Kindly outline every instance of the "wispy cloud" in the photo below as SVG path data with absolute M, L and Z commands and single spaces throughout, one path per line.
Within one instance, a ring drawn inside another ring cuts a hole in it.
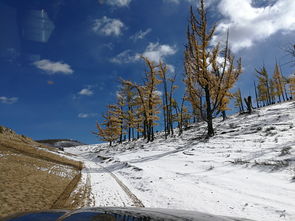
M 109 18 L 105 16 L 103 17 L 95 20 L 93 25 L 92 28 L 93 31 L 98 34 L 108 36 L 119 36 L 121 35 L 123 30 L 125 27 L 124 23 L 121 20 L 117 19 Z
M 149 43 L 145 50 L 141 53 L 135 53 L 131 50 L 129 49 L 122 52 L 115 56 L 114 58 L 110 59 L 110 62 L 114 63 L 121 64 L 133 63 L 139 61 L 141 56 L 147 57 L 150 60 L 156 63 L 160 61 L 164 61 L 165 57 L 172 55 L 174 55 L 177 51 L 175 46 L 171 46 L 166 44 L 161 44 L 157 42 L 158 43 Z M 170 67 L 173 71 L 172 65 L 171 64 Z
M 130 40 L 131 39 L 134 41 L 140 40 L 145 38 L 152 30 L 151 28 L 146 29 L 148 30 L 143 31 L 141 30 L 135 33 L 134 35 L 130 36 Z
M 195 6 L 199 5 L 199 0 L 163 0 L 164 2 L 178 4 L 181 2 L 184 2 L 189 4 L 193 6 Z M 219 0 L 206 0 L 205 3 L 205 7 L 208 7 L 214 3 L 218 1 L 221 1 Z M 270 0 L 265 0 L 268 1 Z
M 89 88 L 85 88 L 78 92 L 79 95 L 86 96 L 90 96 L 94 94 L 94 92 Z
M 10 97 L 1 96 L 0 98 L 0 102 L 4 104 L 13 104 L 17 102 L 18 100 L 18 98 L 17 97 L 13 97 L 9 98 Z
M 39 69 L 44 71 L 48 74 L 50 75 L 57 74 L 63 74 L 68 75 L 73 73 L 74 72 L 70 66 L 71 65 L 65 64 L 67 63 L 58 62 L 54 62 L 47 59 L 43 59 L 43 60 L 36 61 L 32 64 L 35 66 Z
M 195 3 L 198 1 L 194 0 L 163 0 L 164 2 L 173 3 L 179 4 L 181 1 L 184 2 Z
M 224 36 L 228 28 L 230 31 L 230 41 L 233 51 L 237 51 L 243 48 L 248 48 L 254 45 L 256 42 L 264 40 L 278 32 L 288 32 L 295 31 L 295 0 L 278 0 L 274 3 L 273 1 L 265 2 L 263 6 L 257 7 L 254 6 L 255 0 L 221 0 L 218 6 L 218 11 L 225 17 L 217 27 L 217 34 L 214 38 L 214 42 L 216 42 L 224 39 Z M 265 3 L 269 3 L 266 6 Z
M 97 116 L 97 114 L 95 113 L 79 113 L 78 116 L 78 118 L 89 118 Z
M 126 50 L 120 53 L 114 57 L 115 58 L 110 59 L 110 62 L 114 63 L 121 64 L 133 63 L 139 60 L 139 56 L 133 52 L 129 49 L 127 50 Z
M 168 71 L 170 71 L 170 73 L 175 73 L 175 66 L 170 64 L 167 64 Z
M 128 6 L 131 2 L 131 0 L 99 0 L 99 3 L 103 4 L 105 3 L 112 6 L 120 7 L 124 7 Z

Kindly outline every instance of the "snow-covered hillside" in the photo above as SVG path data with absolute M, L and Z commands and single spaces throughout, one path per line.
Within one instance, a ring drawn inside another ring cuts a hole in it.
M 78 155 L 77 159 L 85 161 L 84 178 L 91 186 L 95 206 L 129 206 L 136 205 L 136 199 L 146 207 L 167 208 L 173 208 L 197 211 L 220 215 L 239 217 L 257 220 L 295 220 L 295 102 L 286 102 L 286 103 L 274 105 L 257 110 L 251 115 L 233 115 L 224 122 L 220 119 L 215 119 L 216 136 L 208 140 L 201 139 L 206 132 L 206 126 L 203 122 L 193 126 L 180 137 L 176 136 L 165 140 L 163 134 L 159 134 L 155 142 L 146 143 L 142 140 L 123 144 L 110 148 L 105 144 L 82 146 L 70 148 L 65 150 Z M 126 187 L 127 191 L 118 184 L 118 180 Z M 135 199 L 128 195 L 128 190 Z M 119 198 L 113 195 L 116 191 Z

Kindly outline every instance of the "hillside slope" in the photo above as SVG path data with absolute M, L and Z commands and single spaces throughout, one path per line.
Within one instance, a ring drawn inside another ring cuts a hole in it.
M 208 140 L 202 138 L 206 132 L 206 125 L 202 123 L 195 124 L 181 136 L 176 136 L 165 140 L 163 134 L 158 134 L 155 141 L 147 144 L 142 140 L 122 144 L 111 148 L 104 144 L 83 146 L 66 149 L 71 153 L 79 155 L 79 159 L 83 160 L 87 164 L 95 164 L 119 178 L 141 201 L 145 207 L 170 208 L 193 210 L 214 214 L 247 218 L 257 220 L 295 220 L 295 102 L 287 102 L 266 107 L 255 111 L 250 115 L 232 115 L 225 121 L 215 119 L 214 124 L 216 131 L 216 135 Z M 99 198 L 95 198 L 96 190 L 107 187 L 108 183 L 100 179 L 103 170 L 96 173 L 94 167 L 91 172 L 92 193 L 95 199 L 95 206 L 103 205 L 104 201 Z M 113 206 L 119 206 L 115 200 L 109 203 Z
M 65 194 L 65 189 L 72 187 L 73 189 L 80 178 L 80 171 L 82 168 L 82 163 L 62 157 L 57 153 L 56 148 L 49 148 L 38 143 L 23 135 L 19 135 L 10 129 L 0 126 L 0 205 L 0 217 L 20 212 L 44 209 L 56 208 L 65 202 L 63 198 Z

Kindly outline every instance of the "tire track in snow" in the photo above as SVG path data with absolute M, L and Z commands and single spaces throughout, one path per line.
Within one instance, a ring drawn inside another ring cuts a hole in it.
M 112 176 L 116 181 L 118 184 L 124 191 L 129 197 L 133 202 L 134 204 L 134 206 L 143 208 L 144 207 L 145 207 L 141 201 L 137 198 L 135 194 L 133 194 L 127 186 L 115 175 L 110 171 L 104 167 L 99 165 L 99 166 Z
M 93 197 L 97 199 L 94 195 L 98 195 L 102 198 L 104 198 L 104 202 L 93 202 L 97 206 L 101 206 L 100 203 L 104 204 L 104 206 L 113 206 L 115 199 L 116 204 L 121 203 L 124 207 L 127 206 L 144 207 L 143 203 L 133 194 L 130 190 L 119 178 L 106 168 L 91 160 L 92 159 L 82 158 L 84 159 L 79 159 L 84 161 L 86 169 L 85 172 L 87 175 L 88 182 L 92 183 L 91 184 L 92 193 Z M 119 185 L 117 188 L 114 186 L 110 188 L 109 184 L 110 185 Z M 102 183 L 108 180 L 108 184 Z M 122 193 L 127 196 L 125 198 Z M 100 175 L 100 178 L 95 177 Z M 95 183 L 95 180 L 100 181 Z M 112 178 L 113 182 L 110 180 Z M 99 190 L 99 192 L 96 191 Z

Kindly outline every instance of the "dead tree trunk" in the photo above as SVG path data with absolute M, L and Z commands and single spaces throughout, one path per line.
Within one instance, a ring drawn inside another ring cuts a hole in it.
M 244 100 L 245 102 L 247 107 L 247 111 L 250 115 L 252 112 L 252 100 L 251 96 L 248 96 L 247 99 L 245 97 Z

